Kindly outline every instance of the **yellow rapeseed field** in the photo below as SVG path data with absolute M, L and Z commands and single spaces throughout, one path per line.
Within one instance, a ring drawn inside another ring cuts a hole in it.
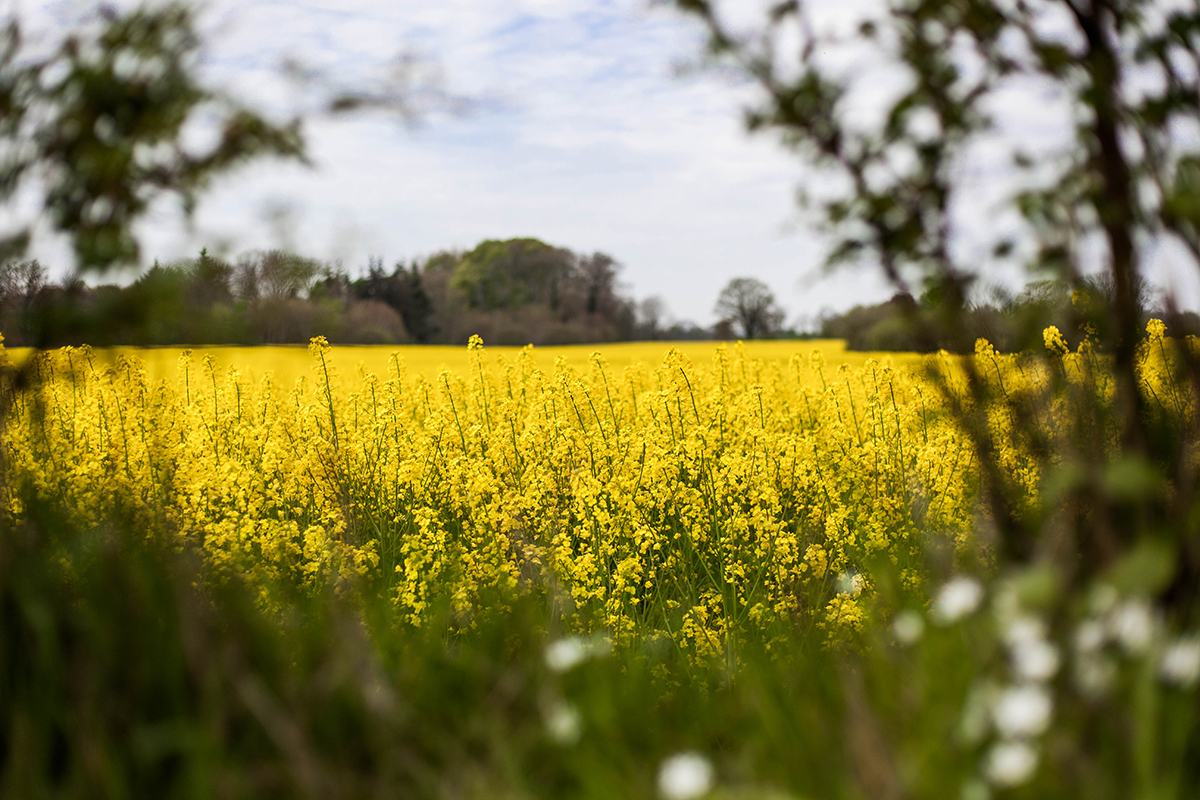
M 333 348 L 318 338 L 306 349 L 162 350 L 102 354 L 76 347 L 32 356 L 34 391 L 15 394 L 3 422 L 9 510 L 19 515 L 23 497 L 50 497 L 85 527 L 124 514 L 198 544 L 214 568 L 248 576 L 268 606 L 279 579 L 367 586 L 390 597 L 398 618 L 418 627 L 435 619 L 466 626 L 477 611 L 520 592 L 545 592 L 571 629 L 608 631 L 612 637 L 665 637 L 699 658 L 718 657 L 745 632 L 769 637 L 780 625 L 814 625 L 835 637 L 862 625 L 869 562 L 890 559 L 908 594 L 922 598 L 922 559 L 929 536 L 942 537 L 951 550 L 971 547 L 982 514 L 972 448 L 948 416 L 927 367 L 953 364 L 948 357 L 850 355 L 832 342 L 641 344 L 584 348 L 486 349 L 475 339 L 468 348 Z M 1043 380 L 1039 369 L 980 343 L 975 364 L 1009 393 Z M 1037 463 L 1014 444 L 1003 464 L 1036 497 Z M 1090 356 L 1055 352 L 1065 371 Z M 1001 435 L 1009 422 L 1000 414 L 991 421 Z
M 448 345 L 379 345 L 345 346 L 331 345 L 328 358 L 345 376 L 356 377 L 369 373 L 385 376 L 393 366 L 392 355 L 399 354 L 410 376 L 423 375 L 428 379 L 434 379 L 443 368 L 460 373 L 469 368 L 468 352 L 464 347 Z M 298 378 L 311 375 L 311 360 L 305 345 L 248 346 L 207 346 L 191 348 L 194 359 L 200 361 L 211 355 L 220 371 L 234 366 L 246 380 L 256 383 L 269 373 L 277 384 L 290 387 Z M 666 344 L 659 342 L 618 343 L 540 347 L 532 351 L 533 364 L 544 370 L 550 370 L 560 358 L 573 368 L 585 368 L 590 362 L 591 354 L 600 348 L 610 368 L 621 369 L 639 363 L 658 364 L 668 347 L 674 347 L 691 360 L 707 362 L 711 357 L 715 345 L 707 340 Z M 859 368 L 870 358 L 896 364 L 913 364 L 919 359 L 914 355 L 899 353 L 875 354 L 846 351 L 842 340 L 783 341 L 752 341 L 742 345 L 752 359 L 785 362 L 799 351 L 807 355 L 816 350 L 833 366 L 844 364 Z M 150 380 L 175 379 L 181 348 L 117 348 L 95 349 L 93 357 L 99 365 L 111 366 L 119 356 L 133 357 L 143 362 Z M 487 347 L 489 357 L 513 359 L 522 351 L 517 347 Z M 28 348 L 10 348 L 9 352 L 14 362 L 29 357 L 33 352 Z

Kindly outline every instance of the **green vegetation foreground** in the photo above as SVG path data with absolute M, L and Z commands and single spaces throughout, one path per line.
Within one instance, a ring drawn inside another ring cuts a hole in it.
M 10 797 L 499 797 L 964 797 L 1194 798 L 1200 782 L 1196 684 L 1200 677 L 1200 483 L 1196 444 L 1200 357 L 1140 318 L 1145 249 L 1169 241 L 1200 263 L 1200 156 L 1194 139 L 1174 134 L 1196 120 L 1200 13 L 1133 0 L 999 4 L 985 0 L 896 2 L 847 31 L 810 24 L 808 3 L 775 3 L 757 36 L 730 31 L 707 0 L 679 0 L 710 32 L 708 52 L 733 63 L 762 89 L 748 124 L 777 132 L 818 170 L 817 210 L 835 238 L 830 261 L 874 264 L 899 293 L 914 297 L 913 275 L 939 299 L 935 314 L 903 313 L 922 343 L 959 332 L 982 252 L 1035 270 L 1075 294 L 1089 265 L 1103 269 L 1112 292 L 1043 331 L 1047 357 L 1000 356 L 985 342 L 967 359 L 904 377 L 782 369 L 698 370 L 672 353 L 658 370 L 536 373 L 515 362 L 420 384 L 401 375 L 337 388 L 317 343 L 314 382 L 291 391 L 188 365 L 180 382 L 150 383 L 128 362 L 106 373 L 76 351 L 3 371 L 3 524 L 0 547 L 0 791 Z M 185 7 L 100 13 L 97 24 L 30 54 L 15 20 L 3 31 L 3 136 L 14 145 L 0 199 L 28 189 L 87 272 L 138 261 L 133 225 L 163 193 L 179 193 L 188 211 L 209 179 L 258 154 L 304 155 L 298 123 L 279 128 L 196 84 L 189 69 L 199 48 Z M 1007 152 L 1033 182 L 1007 199 L 1022 224 L 959 248 L 958 203 L 977 199 L 968 157 L 1007 121 L 995 117 L 1039 84 L 1060 95 L 1067 152 Z M 173 146 L 194 109 L 216 105 L 221 145 L 204 154 Z M 871 122 L 854 99 L 884 72 L 909 78 Z M 483 312 L 507 301 L 482 271 L 474 298 Z M 0 240 L 3 260 L 22 255 L 28 230 Z M 844 70 L 847 46 L 874 61 L 872 69 Z M 333 100 L 332 109 L 371 104 L 371 93 Z M 146 144 L 154 164 L 132 158 Z
M 28 386 L 5 385 L 3 568 L 3 790 L 7 796 L 613 796 L 978 797 L 1008 789 L 1036 796 L 1181 797 L 1198 781 L 1196 709 L 1200 654 L 1191 602 L 1165 603 L 1187 562 L 1167 539 L 1137 547 L 1095 579 L 1042 564 L 1018 569 L 1005 560 L 981 485 L 977 458 L 945 406 L 970 403 L 962 365 L 935 358 L 913 372 L 878 363 L 827 368 L 820 353 L 764 362 L 724 346 L 699 365 L 673 349 L 659 365 L 609 369 L 598 354 L 587 367 L 538 369 L 530 351 L 497 360 L 473 342 L 466 371 L 409 377 L 399 357 L 387 377 L 339 378 L 324 341 L 311 345 L 311 380 L 285 387 L 182 357 L 173 381 L 149 380 L 135 359 L 102 366 L 88 349 L 44 353 L 25 371 Z M 1001 356 L 983 342 L 970 362 L 994 391 L 979 408 L 1007 448 L 995 457 L 1017 481 L 1027 515 L 1044 518 L 1048 542 L 1081 463 L 1071 457 L 1082 415 L 1112 402 L 1106 360 L 1086 346 L 1071 354 L 1051 328 L 1048 358 Z M 1151 413 L 1164 430 L 1183 431 L 1194 405 L 1171 371 L 1179 351 L 1153 325 L 1138 367 Z M 1121 491 L 1153 498 L 1171 485 L 1153 465 L 1116 462 L 1101 478 Z M 1115 448 L 1112 419 L 1093 418 L 1098 448 Z M 1033 427 L 1016 427 L 1016 407 L 1037 415 Z

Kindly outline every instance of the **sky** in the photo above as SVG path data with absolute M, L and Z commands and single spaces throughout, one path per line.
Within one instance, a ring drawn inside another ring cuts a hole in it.
M 280 245 L 361 271 L 373 255 L 392 265 L 450 248 L 469 249 L 484 239 L 532 236 L 581 253 L 604 251 L 620 261 L 625 291 L 637 299 L 660 296 L 675 319 L 711 325 L 717 294 L 732 277 L 751 276 L 767 282 L 794 325 L 810 326 L 820 313 L 884 299 L 892 292 L 869 270 L 822 273 L 823 240 L 794 203 L 798 186 L 813 188 L 813 174 L 769 136 L 747 137 L 740 116 L 752 88 L 726 72 L 681 69 L 699 54 L 703 33 L 694 21 L 646 0 L 208 0 L 200 19 L 209 48 L 201 66 L 205 79 L 255 106 L 280 115 L 312 109 L 312 96 L 284 79 L 280 64 L 296 59 L 340 85 L 359 86 L 383 76 L 397 53 L 417 54 L 447 93 L 468 99 L 466 112 L 432 105 L 414 123 L 380 113 L 331 118 L 311 114 L 305 123 L 312 168 L 262 161 L 219 180 L 205 196 L 190 229 L 182 224 L 174 204 L 161 204 L 139 230 L 146 260 L 191 256 L 203 246 L 227 254 Z M 1003 197 L 995 192 L 1005 165 L 985 154 L 973 168 L 980 199 L 967 213 L 976 227 L 993 224 Z M 1055 142 L 1053 103 L 1030 106 L 1026 97 L 1015 97 L 1015 129 Z M 20 6 L 29 21 L 52 30 L 74 21 L 91 5 L 70 0 Z M 34 251 L 51 265 L 68 261 L 61 243 L 43 239 Z M 852 24 L 856 2 L 829 4 L 830 24 Z M 1187 302 L 1200 291 L 1183 277 L 1167 277 Z M 877 93 L 889 90 L 886 73 L 866 83 Z M 867 94 L 862 104 L 868 115 L 880 98 Z

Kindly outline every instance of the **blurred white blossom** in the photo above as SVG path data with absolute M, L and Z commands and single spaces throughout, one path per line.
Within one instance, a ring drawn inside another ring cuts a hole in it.
M 1049 680 L 1057 673 L 1060 663 L 1059 653 L 1056 647 L 1044 640 L 1037 639 L 1017 642 L 1011 649 L 1014 672 L 1025 681 L 1043 682 Z
M 988 755 L 984 770 L 985 775 L 992 784 L 1001 787 L 1012 787 L 1027 781 L 1032 775 L 1037 766 L 1038 755 L 1032 746 L 1025 742 L 1016 741 L 1014 742 L 1000 742 L 993 746 Z
M 712 788 L 714 775 L 712 765 L 703 755 L 695 752 L 686 752 L 676 754 L 668 758 L 661 764 L 658 775 L 658 789 L 664 800 L 691 800 L 707 794 Z
M 1025 681 L 1043 682 L 1050 679 L 1057 672 L 1060 662 L 1059 654 L 1057 648 L 1046 640 L 1046 626 L 1039 618 L 1028 615 L 1022 615 L 1012 618 L 1004 632 L 1004 637 L 1008 645 L 1013 668 L 1019 678 Z
M 1075 630 L 1073 638 L 1074 656 L 1074 677 L 1076 685 L 1083 694 L 1095 698 L 1106 693 L 1116 679 L 1116 666 L 1102 651 L 1110 639 L 1110 626 L 1097 618 L 1089 618 L 1082 621 Z M 1108 613 L 1116 603 L 1115 591 L 1101 583 L 1100 602 L 1096 599 L 1097 591 L 1093 590 L 1091 605 L 1095 613 Z
M 1000 696 L 993 710 L 993 719 L 1000 734 L 1007 738 L 1030 737 L 1040 735 L 1048 728 L 1052 709 L 1052 701 L 1049 692 L 1041 686 L 1025 685 L 1007 689 Z
M 1101 649 L 1107 641 L 1107 634 L 1104 626 L 1096 620 L 1088 619 L 1081 623 L 1075 631 L 1074 642 L 1076 650 L 1083 654 L 1092 653 Z
M 1175 642 L 1168 646 L 1163 654 L 1160 665 L 1160 674 L 1164 681 L 1177 686 L 1188 688 L 1195 686 L 1200 677 L 1200 638 L 1190 637 Z
M 1045 624 L 1039 618 L 1026 614 L 1012 618 L 1005 627 L 1004 634 L 1005 641 L 1011 645 L 1019 643 L 1044 639 L 1046 634 Z
M 591 655 L 592 647 L 590 642 L 578 636 L 569 636 L 557 640 L 548 645 L 545 652 L 545 661 L 548 667 L 555 672 L 564 673 L 586 660 Z
M 546 715 L 545 721 L 547 730 L 551 738 L 560 745 L 568 745 L 576 743 L 579 739 L 582 731 L 582 716 L 575 706 L 565 701 L 554 704 Z
M 924 616 L 919 612 L 912 609 L 905 609 L 897 614 L 892 625 L 892 633 L 898 643 L 906 646 L 914 644 L 922 637 L 925 627 Z
M 953 579 L 944 585 L 933 602 L 930 615 L 935 622 L 945 625 L 951 624 L 974 612 L 979 606 L 983 597 L 983 587 L 978 581 L 969 577 L 961 576 Z
M 1110 630 L 1113 637 L 1129 654 L 1141 654 L 1148 648 L 1154 636 L 1156 624 L 1149 603 L 1145 600 L 1140 598 L 1123 602 L 1113 610 L 1109 620 Z

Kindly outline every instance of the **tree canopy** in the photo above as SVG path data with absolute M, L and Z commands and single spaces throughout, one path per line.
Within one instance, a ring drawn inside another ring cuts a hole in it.
M 785 315 L 777 305 L 773 294 L 767 285 L 758 279 L 742 277 L 733 279 L 722 289 L 715 306 L 715 312 L 721 320 L 735 325 L 745 339 L 754 339 L 769 335 L 779 329 Z
M 1107 272 L 1112 289 L 1110 302 L 1075 307 L 1072 329 L 1087 324 L 1110 332 L 1100 344 L 1114 352 L 1125 431 L 1132 437 L 1139 414 L 1135 352 L 1141 334 L 1138 295 L 1147 249 L 1158 243 L 1178 245 L 1200 269 L 1200 138 L 1194 136 L 1200 104 L 1200 10 L 1194 5 L 1163 6 L 1148 0 L 902 0 L 863 6 L 854 26 L 826 4 L 791 0 L 774 4 L 755 30 L 734 29 L 725 4 L 711 0 L 676 0 L 675 5 L 705 23 L 712 58 L 732 63 L 759 86 L 760 97 L 745 113 L 750 130 L 774 131 L 817 171 L 801 193 L 832 238 L 829 263 L 875 264 L 899 292 L 917 297 L 920 283 L 937 283 L 943 295 L 942 334 L 956 335 L 955 314 L 967 304 L 970 285 L 987 267 L 1014 262 L 1075 288 L 1092 268 Z M 1015 236 L 991 224 L 980 246 L 964 246 L 963 210 L 979 199 L 968 168 L 984 154 L 1004 153 L 1013 179 L 1007 207 L 1024 221 Z M 999 135 L 1020 121 L 1005 116 L 1006 110 L 1027 111 L 1036 91 L 1061 107 L 1060 126 L 1071 138 L 1067 151 L 1031 151 L 1021 139 Z M 931 317 L 920 326 L 931 341 L 936 335 Z M 889 93 L 882 80 L 900 89 Z
M 544 303 L 556 308 L 560 300 L 560 294 L 573 269 L 572 254 L 533 238 L 518 238 L 506 240 L 486 240 L 462 257 L 454 271 L 453 285 L 467 297 L 472 308 L 491 310 L 517 307 L 531 303 Z

